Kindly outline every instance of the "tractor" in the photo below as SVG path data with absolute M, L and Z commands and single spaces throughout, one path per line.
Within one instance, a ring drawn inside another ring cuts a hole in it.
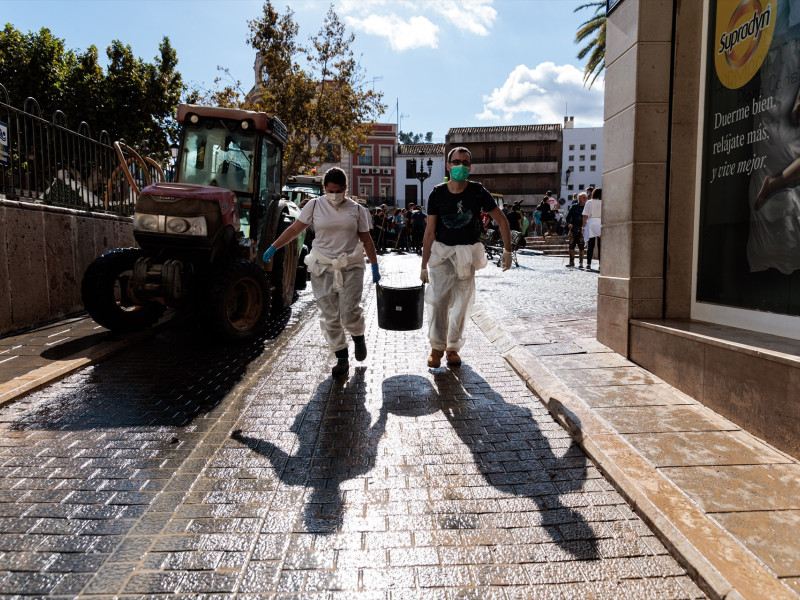
M 133 232 L 138 248 L 121 248 L 107 251 L 88 266 L 80 288 L 86 310 L 97 323 L 115 332 L 127 332 L 146 329 L 160 320 L 167 308 L 201 310 L 210 328 L 225 339 L 245 343 L 261 336 L 271 313 L 275 314 L 292 304 L 297 290 L 305 287 L 307 276 L 303 259 L 306 252 L 302 236 L 280 249 L 270 263 L 263 263 L 262 253 L 300 215 L 296 204 L 281 198 L 281 161 L 287 130 L 278 118 L 259 112 L 181 104 L 176 115 L 181 128 L 174 180 L 151 183 L 139 191 L 128 167 L 122 169 L 132 188 L 138 192 L 133 217 Z M 138 161 L 146 175 L 149 160 L 119 142 L 114 145 L 121 160 Z M 123 149 L 133 156 L 125 160 Z

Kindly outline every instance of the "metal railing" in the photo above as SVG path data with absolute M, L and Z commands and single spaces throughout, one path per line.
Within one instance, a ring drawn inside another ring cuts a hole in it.
M 136 182 L 145 180 L 141 167 L 135 163 L 121 165 L 106 131 L 101 131 L 97 140 L 92 139 L 89 124 L 81 122 L 77 131 L 68 130 L 64 113 L 56 110 L 51 121 L 43 120 L 39 106 L 34 98 L 27 98 L 21 110 L 10 105 L 6 88 L 0 84 L 0 188 L 0 193 L 9 199 L 30 200 L 50 205 L 100 212 L 128 215 L 132 215 L 136 197 L 121 169 L 127 169 Z M 152 177 L 157 177 L 153 168 L 149 167 Z

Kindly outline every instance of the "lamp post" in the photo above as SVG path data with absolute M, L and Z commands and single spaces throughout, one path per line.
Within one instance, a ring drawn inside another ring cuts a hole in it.
M 424 181 L 431 176 L 433 163 L 433 161 L 430 157 L 427 162 L 427 172 L 425 172 L 423 163 L 424 159 L 423 155 L 423 151 L 419 151 L 419 167 L 417 168 L 416 160 L 414 164 L 415 166 L 415 177 L 420 181 L 420 204 L 425 208 L 424 204 L 423 185 Z
M 179 152 L 179 146 L 177 143 L 173 143 L 170 147 L 170 152 L 172 160 L 170 177 L 169 180 L 174 181 L 177 169 L 177 160 Z

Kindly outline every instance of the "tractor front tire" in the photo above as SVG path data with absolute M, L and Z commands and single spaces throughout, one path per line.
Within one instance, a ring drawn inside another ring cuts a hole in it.
M 153 301 L 142 304 L 130 304 L 127 298 L 127 286 L 132 274 L 135 262 L 145 254 L 138 248 L 121 248 L 107 251 L 90 264 L 83 277 L 81 288 L 82 300 L 87 311 L 98 324 L 112 331 L 119 332 L 128 332 L 144 330 L 158 321 L 163 316 L 166 306 Z
M 265 329 L 270 307 L 270 287 L 265 272 L 255 263 L 245 260 L 237 260 L 222 265 L 214 271 L 210 285 L 207 310 L 208 316 L 216 332 L 222 337 L 231 341 L 244 343 L 252 341 L 259 337 Z

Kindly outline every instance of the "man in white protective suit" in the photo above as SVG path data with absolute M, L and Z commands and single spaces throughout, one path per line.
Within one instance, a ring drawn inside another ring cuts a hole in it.
M 432 368 L 438 368 L 445 353 L 448 367 L 458 367 L 461 363 L 459 352 L 464 344 L 464 329 L 475 295 L 474 271 L 487 266 L 487 259 L 480 238 L 479 222 L 482 209 L 498 223 L 504 246 L 502 261 L 504 271 L 510 268 L 512 260 L 510 227 L 507 219 L 490 194 L 480 183 L 468 180 L 471 164 L 471 154 L 466 147 L 458 147 L 451 150 L 446 161 L 450 176 L 448 182 L 436 185 L 428 197 L 428 218 L 423 242 L 421 280 L 429 284 L 425 293 L 425 301 L 428 306 L 430 353 L 426 363 Z

